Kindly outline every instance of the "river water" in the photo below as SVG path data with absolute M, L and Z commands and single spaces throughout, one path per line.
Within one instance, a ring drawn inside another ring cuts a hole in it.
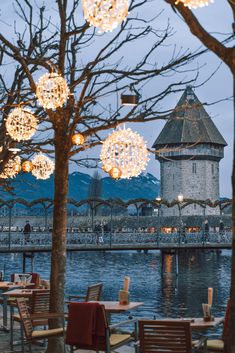
M 213 316 L 220 316 L 224 314 L 227 299 L 229 295 L 230 279 L 231 251 L 225 250 L 218 254 L 214 252 L 199 251 L 192 253 L 180 253 L 179 258 L 179 275 L 175 276 L 175 259 L 173 255 L 167 255 L 165 259 L 165 268 L 163 276 L 161 272 L 161 256 L 159 251 L 151 252 L 147 254 L 127 251 L 117 252 L 70 252 L 67 257 L 66 294 L 78 294 L 85 293 L 88 285 L 100 282 L 104 283 L 103 300 L 118 300 L 118 291 L 122 288 L 124 276 L 130 276 L 130 300 L 135 301 L 143 301 L 144 305 L 131 313 L 136 316 L 153 318 L 170 317 L 193 317 L 202 316 L 201 304 L 207 302 L 207 287 L 214 287 L 213 306 Z M 11 272 L 22 273 L 22 254 L 0 254 L 2 268 L 5 263 L 7 281 Z M 35 272 L 39 272 L 43 278 L 49 278 L 50 266 L 50 253 L 39 253 L 35 255 L 34 266 Z M 31 271 L 29 265 L 27 270 Z

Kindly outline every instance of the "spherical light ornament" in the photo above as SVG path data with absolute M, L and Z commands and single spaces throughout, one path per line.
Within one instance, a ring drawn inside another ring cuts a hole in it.
M 3 171 L 0 175 L 0 178 L 4 179 L 11 178 L 15 177 L 19 172 L 21 169 L 20 164 L 21 166 L 21 158 L 18 156 L 13 157 L 15 158 L 10 159 L 4 167 Z
M 37 154 L 32 161 L 33 168 L 32 169 L 32 174 L 38 179 L 47 180 L 50 176 L 54 171 L 54 163 L 46 156 L 42 154 Z
M 127 179 L 132 177 L 137 176 L 145 169 L 148 161 L 148 153 L 145 141 L 138 133 L 132 131 L 130 128 L 126 129 L 119 129 L 115 131 L 110 135 L 107 138 L 103 143 L 100 156 L 103 166 L 102 168 L 110 172 L 114 168 L 118 168 L 121 173 L 121 178 Z
M 23 172 L 31 172 L 33 168 L 33 166 L 31 161 L 24 161 L 22 164 L 21 168 Z
M 104 171 L 104 172 L 109 173 L 111 171 L 112 167 L 113 166 L 107 163 L 105 164 L 107 165 L 103 165 L 102 168 Z
M 122 174 L 120 169 L 116 167 L 112 168 L 109 172 L 109 175 L 114 179 L 120 179 L 121 175 Z
M 10 113 L 6 119 L 6 130 L 13 140 L 20 141 L 25 140 L 29 140 L 34 134 L 36 132 L 38 121 L 34 115 L 33 115 L 29 109 L 25 108 L 17 107 L 19 108 L 16 108 Z
M 117 27 L 128 15 L 128 9 L 129 5 L 128 0 L 82 0 L 82 5 L 85 19 L 89 22 L 89 24 L 99 28 L 100 30 L 105 32 L 107 31 L 111 31 Z
M 73 135 L 72 136 L 72 143 L 75 145 L 81 145 L 85 142 L 85 138 L 81 133 L 77 133 Z
M 39 104 L 44 108 L 47 109 L 55 109 L 59 107 L 62 107 L 63 105 L 66 101 L 70 93 L 69 89 L 65 80 L 62 76 L 56 73 L 48 73 L 40 77 L 37 87 L 36 91 L 36 95 L 38 99 Z
M 210 5 L 208 4 L 215 2 L 212 0 L 177 0 L 175 1 L 176 5 L 181 2 L 182 2 L 184 6 L 189 7 L 191 9 L 195 9 L 199 7 L 202 7 Z

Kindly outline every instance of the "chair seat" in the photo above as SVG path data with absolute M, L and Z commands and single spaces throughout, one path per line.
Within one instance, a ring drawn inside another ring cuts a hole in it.
M 224 344 L 223 340 L 219 339 L 214 339 L 210 340 L 207 340 L 207 349 L 211 350 L 215 350 L 222 351 L 224 350 Z
M 219 339 L 210 339 L 208 340 L 207 341 L 207 348 L 208 350 L 223 351 L 224 349 L 224 344 L 223 340 Z M 194 347 L 197 347 L 199 343 L 199 341 L 198 340 L 194 340 L 192 343 Z
M 56 335 L 57 337 L 60 333 L 62 336 L 64 333 L 64 329 L 62 328 L 55 328 L 57 329 L 40 330 L 36 330 L 32 332 L 32 339 L 36 339 L 45 338 L 51 337 Z
M 128 341 L 133 338 L 131 336 L 130 334 L 111 334 L 110 337 L 110 345 L 111 347 L 114 346 L 124 343 L 126 341 Z

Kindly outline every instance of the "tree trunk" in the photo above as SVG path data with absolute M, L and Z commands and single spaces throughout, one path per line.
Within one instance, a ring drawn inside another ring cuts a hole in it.
M 68 177 L 69 147 L 68 138 L 66 135 L 67 127 L 65 123 L 62 119 L 58 119 L 55 129 L 55 169 L 54 192 L 53 230 L 52 237 L 51 269 L 50 283 L 51 285 L 50 310 L 52 312 L 64 312 L 64 293 L 66 266 L 66 238 L 67 216 L 67 204 L 68 182 Z M 49 340 L 47 351 L 47 353 L 64 353 L 64 344 L 62 338 L 55 338 Z M 58 322 L 62 327 L 62 320 L 56 320 L 51 323 L 50 327 L 58 326 Z
M 228 327 L 227 334 L 225 342 L 225 353 L 235 353 L 235 319 L 234 321 L 235 315 L 235 138 L 233 135 L 233 161 L 232 184 L 232 252 L 231 277 L 230 300 L 230 310 L 228 322 Z M 235 134 L 235 69 L 233 75 L 233 98 L 234 120 L 234 127 L 233 131 Z

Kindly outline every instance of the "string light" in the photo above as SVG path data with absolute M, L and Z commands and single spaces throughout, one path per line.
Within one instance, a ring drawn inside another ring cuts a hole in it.
M 82 145 L 85 141 L 85 137 L 80 133 L 75 133 L 77 134 L 72 135 L 72 143 L 75 145 Z
M 31 161 L 24 161 L 22 164 L 21 168 L 23 172 L 31 172 L 33 168 L 33 165 Z
M 146 167 L 148 160 L 148 153 L 145 141 L 138 133 L 132 131 L 130 128 L 126 129 L 125 130 L 125 126 L 123 129 L 120 128 L 109 135 L 102 145 L 101 153 L 100 157 L 103 165 L 103 169 L 111 174 L 112 168 L 117 168 L 121 173 L 120 178 L 130 178 L 139 175 Z
M 189 7 L 191 9 L 197 9 L 195 8 L 202 7 L 210 5 L 208 4 L 215 2 L 212 0 L 177 0 L 175 1 L 176 5 L 181 2 L 185 5 L 183 6 Z
M 20 172 L 21 168 L 21 158 L 18 156 L 13 157 L 15 158 L 9 159 L 9 160 L 4 167 L 3 171 L 0 175 L 0 178 L 4 179 L 16 177 L 15 176 Z
M 41 179 L 44 180 L 49 178 L 50 176 L 54 171 L 54 164 L 52 160 L 51 160 L 46 156 L 40 153 L 41 154 L 36 155 L 32 161 L 33 168 L 32 169 L 32 173 L 37 179 Z
M 33 115 L 29 109 L 25 108 L 17 107 L 10 113 L 6 119 L 6 130 L 13 140 L 20 141 L 25 140 L 29 140 L 34 134 L 36 132 L 38 121 L 34 115 Z
M 111 31 L 117 27 L 128 15 L 128 9 L 129 5 L 128 0 L 82 0 L 82 5 L 85 19 L 89 22 L 89 24 L 99 28 L 100 30 L 105 32 L 107 31 Z
M 65 80 L 62 76 L 57 73 L 47 73 L 40 77 L 37 87 L 36 91 L 36 95 L 39 103 L 43 108 L 48 109 L 55 109 L 63 106 L 67 99 L 70 93 L 69 89 Z

